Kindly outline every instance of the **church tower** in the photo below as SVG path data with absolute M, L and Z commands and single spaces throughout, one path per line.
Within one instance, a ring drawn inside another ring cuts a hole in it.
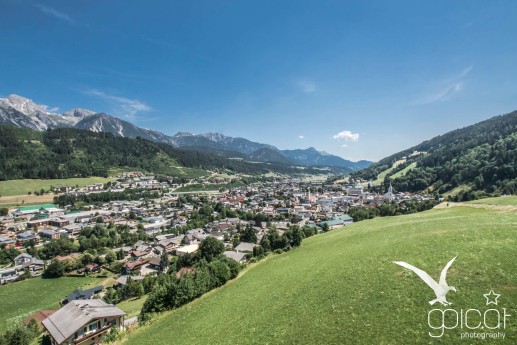
M 389 200 L 390 202 L 392 201 L 394 196 L 393 194 L 393 190 L 392 185 L 390 180 L 390 184 L 388 190 L 386 194 L 384 194 L 384 198 L 385 200 Z

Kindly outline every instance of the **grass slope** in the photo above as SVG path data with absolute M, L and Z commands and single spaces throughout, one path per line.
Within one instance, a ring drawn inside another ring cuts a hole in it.
M 383 171 L 378 174 L 377 179 L 371 182 L 372 185 L 378 185 L 384 182 L 385 177 L 389 174 L 400 165 L 404 163 L 406 160 L 404 159 L 399 160 L 395 161 L 391 167 Z
M 391 263 L 396 260 L 406 261 L 424 270 L 437 280 L 441 270 L 452 257 L 459 256 L 448 272 L 447 282 L 459 290 L 446 295 L 453 308 L 475 308 L 486 311 L 484 295 L 491 289 L 502 295 L 498 307 L 514 308 L 517 300 L 517 244 L 516 235 L 517 213 L 495 208 L 472 207 L 467 206 L 447 207 L 416 214 L 365 221 L 304 240 L 301 248 L 271 258 L 249 270 L 242 276 L 223 287 L 179 309 L 166 313 L 154 322 L 133 332 L 126 340 L 127 344 L 166 344 L 172 341 L 176 344 L 279 344 L 402 344 L 431 343 L 426 315 L 433 307 L 428 302 L 436 296 L 413 272 Z M 460 329 L 448 331 L 438 343 L 466 343 L 460 337 Z M 517 328 L 514 321 L 506 330 L 506 343 L 517 343 Z
M 126 318 L 134 317 L 139 315 L 142 308 L 148 296 L 149 295 L 145 295 L 140 298 L 136 297 L 135 297 L 117 304 L 117 307 L 127 313 Z
M 517 196 L 505 196 L 501 197 L 497 197 L 487 198 L 466 202 L 469 204 L 475 204 L 496 205 L 503 205 L 517 206 Z
M 48 279 L 36 278 L 10 284 L 4 286 L 0 286 L 0 334 L 4 332 L 8 326 L 17 322 L 21 322 L 26 317 L 39 310 L 46 309 L 59 309 L 59 301 L 78 288 L 89 288 L 101 284 L 104 278 L 82 277 L 63 277 L 56 279 Z
M 403 169 L 397 172 L 390 176 L 391 179 L 395 179 L 402 176 L 405 176 L 408 171 L 416 167 L 416 162 L 413 162 Z

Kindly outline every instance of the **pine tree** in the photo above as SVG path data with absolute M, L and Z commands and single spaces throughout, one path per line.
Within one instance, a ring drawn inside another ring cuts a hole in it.
M 170 261 L 168 255 L 168 253 L 164 250 L 161 257 L 160 262 L 160 269 L 162 272 L 166 270 L 170 265 Z

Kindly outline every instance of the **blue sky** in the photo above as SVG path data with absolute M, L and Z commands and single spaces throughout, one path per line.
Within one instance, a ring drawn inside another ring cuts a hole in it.
M 171 135 L 178 131 L 203 132 L 212 131 L 275 145 L 282 149 L 314 147 L 350 159 L 379 159 L 447 131 L 517 109 L 517 2 L 513 1 L 218 1 L 44 1 L 0 0 L 0 25 L 2 53 L 0 60 L 0 97 L 15 93 L 64 111 L 75 106 L 105 112 L 147 128 L 155 129 Z

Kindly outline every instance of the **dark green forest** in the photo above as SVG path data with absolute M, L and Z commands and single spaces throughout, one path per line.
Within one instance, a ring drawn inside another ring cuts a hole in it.
M 379 173 L 389 168 L 398 160 L 407 157 L 406 162 L 391 171 L 385 178 L 384 185 L 387 186 L 391 182 L 395 190 L 415 192 L 420 191 L 429 191 L 441 194 L 448 192 L 457 187 L 465 187 L 455 198 L 459 200 L 467 200 L 488 194 L 517 194 L 517 115 L 517 111 L 508 114 L 498 116 L 471 126 L 449 132 L 386 158 L 359 172 L 352 174 L 352 178 L 375 179 Z M 416 167 L 410 170 L 403 176 L 391 179 L 392 175 L 406 167 L 412 163 L 416 163 Z M 426 152 L 422 154 L 410 157 L 413 151 Z
M 42 132 L 0 125 L 0 180 L 35 178 L 48 179 L 99 176 L 107 177 L 111 168 L 125 168 L 136 169 L 163 175 L 185 177 L 190 174 L 200 176 L 205 170 L 253 174 L 260 174 L 270 172 L 295 173 L 300 171 L 287 165 L 262 163 L 258 164 L 228 159 L 222 156 L 191 150 L 176 149 L 169 145 L 157 143 L 139 138 L 133 139 L 115 136 L 110 133 L 100 133 L 68 128 L 53 129 Z M 322 173 L 316 169 L 308 169 L 303 172 Z

